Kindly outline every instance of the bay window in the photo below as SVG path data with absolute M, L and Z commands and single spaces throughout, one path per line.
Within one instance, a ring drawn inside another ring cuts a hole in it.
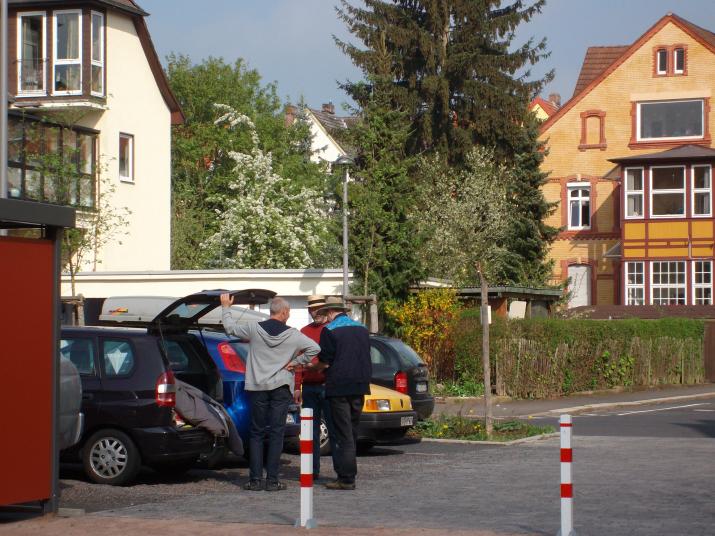
M 712 261 L 708 260 L 704 261 L 693 261 L 693 299 L 694 305 L 713 305 L 712 292 Z
M 625 275 L 626 283 L 626 305 L 645 305 L 645 289 L 644 266 L 644 262 L 625 262 L 626 271 Z
M 695 139 L 704 137 L 704 102 L 701 98 L 693 100 L 650 102 L 638 103 L 637 112 L 637 140 L 642 141 L 676 139 Z
M 91 93 L 96 96 L 104 96 L 104 14 L 93 11 L 91 15 Z
M 650 200 L 651 208 L 650 212 L 652 217 L 676 217 L 685 215 L 685 170 L 684 166 L 660 166 L 651 168 L 651 193 Z
M 568 228 L 572 230 L 590 229 L 590 186 L 581 184 L 570 184 L 568 187 L 568 203 L 569 209 L 568 224 Z
M 644 185 L 643 176 L 644 172 L 643 168 L 626 168 L 625 173 L 625 196 L 626 218 L 643 218 Z
M 653 261 L 651 264 L 651 303 L 655 305 L 686 305 L 686 282 L 685 261 Z
M 82 94 L 82 88 L 82 12 L 78 10 L 54 11 L 53 42 L 53 64 L 54 72 L 53 76 L 54 94 L 65 95 Z
M 18 95 L 36 95 L 45 93 L 46 39 L 46 16 L 45 12 L 18 13 L 17 40 L 18 86 Z
M 692 182 L 691 180 L 692 192 L 692 212 L 694 217 L 709 216 L 712 214 L 711 205 L 712 201 L 711 190 L 711 165 L 694 165 L 691 170 Z

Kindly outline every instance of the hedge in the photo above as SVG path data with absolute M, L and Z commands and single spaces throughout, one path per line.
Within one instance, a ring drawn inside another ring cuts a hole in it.
M 650 386 L 662 384 L 691 384 L 704 382 L 704 364 L 703 349 L 704 321 L 676 318 L 666 318 L 655 320 L 628 319 L 620 320 L 587 320 L 541 319 L 513 320 L 495 319 L 490 330 L 490 355 L 497 394 L 521 398 L 540 398 L 563 395 L 574 392 L 623 386 Z M 481 377 L 481 330 L 478 311 L 465 310 L 458 322 L 455 344 L 455 377 Z

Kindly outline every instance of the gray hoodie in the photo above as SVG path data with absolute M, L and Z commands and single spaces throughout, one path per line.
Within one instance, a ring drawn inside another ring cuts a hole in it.
M 294 328 L 289 327 L 273 319 L 261 322 L 252 322 L 244 324 L 238 324 L 232 317 L 231 308 L 224 307 L 222 313 L 223 326 L 226 333 L 240 338 L 249 341 L 249 352 L 246 365 L 245 390 L 250 391 L 266 391 L 275 389 L 284 385 L 288 385 L 292 393 L 294 389 L 294 373 L 284 367 L 290 362 L 301 364 L 308 364 L 313 357 L 320 353 L 320 347 L 311 339 L 304 335 Z

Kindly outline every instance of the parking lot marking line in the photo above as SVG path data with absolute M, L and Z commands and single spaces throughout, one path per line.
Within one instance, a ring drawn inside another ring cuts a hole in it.
M 408 452 L 403 453 L 406 455 L 425 456 L 446 456 L 446 454 L 440 453 L 428 453 Z
M 648 410 L 643 410 L 627 412 L 617 414 L 617 416 L 623 416 L 635 414 L 664 411 L 676 409 L 680 409 L 685 408 L 697 406 L 708 405 L 708 403 L 697 403 L 695 404 L 691 404 L 679 406 L 675 406 L 664 408 L 659 408 Z
M 700 412 L 715 412 L 715 409 L 696 409 L 693 411 Z

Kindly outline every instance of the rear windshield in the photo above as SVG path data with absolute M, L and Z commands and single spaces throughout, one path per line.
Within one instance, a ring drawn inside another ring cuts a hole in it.
M 390 347 L 397 351 L 403 363 L 409 364 L 411 366 L 418 366 L 424 364 L 423 360 L 420 357 L 413 349 L 398 339 L 390 339 L 385 341 Z

